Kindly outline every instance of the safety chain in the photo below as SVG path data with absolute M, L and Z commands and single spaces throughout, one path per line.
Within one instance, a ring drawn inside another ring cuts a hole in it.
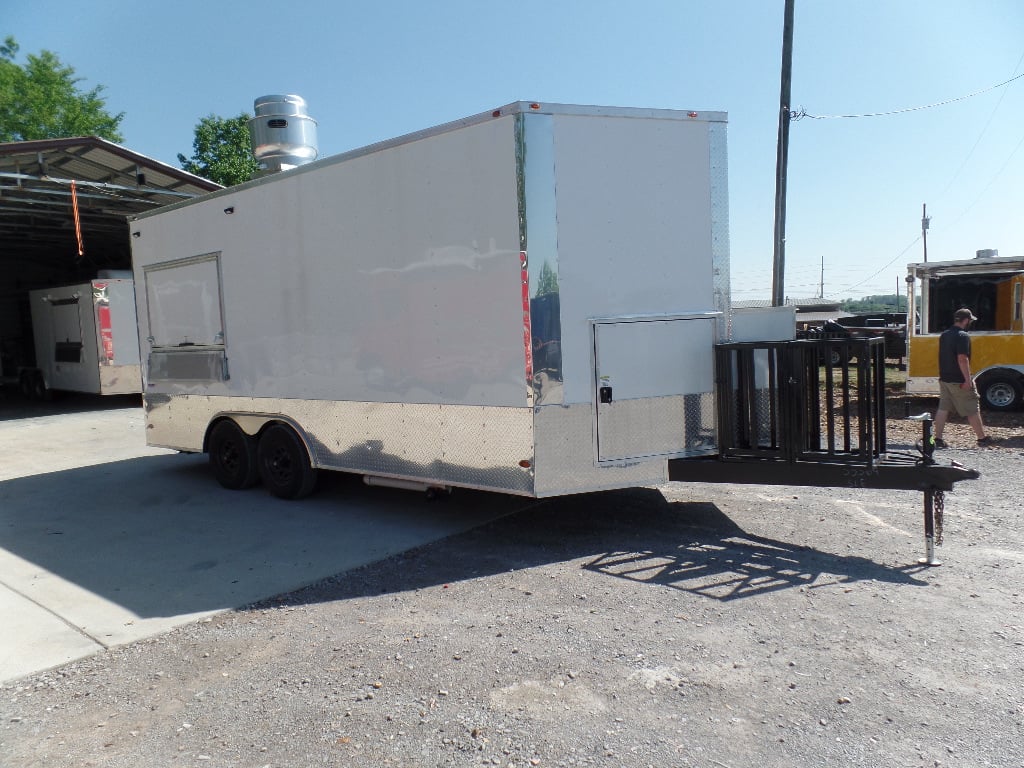
M 936 489 L 933 493 L 934 506 L 933 504 L 934 528 L 934 542 L 936 546 L 941 546 L 943 542 L 944 502 L 944 491 Z

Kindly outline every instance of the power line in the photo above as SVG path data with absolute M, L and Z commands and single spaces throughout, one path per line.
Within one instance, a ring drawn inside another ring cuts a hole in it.
M 806 113 L 802 108 L 793 118 L 809 117 L 813 119 L 831 119 L 887 116 L 928 109 L 965 100 L 1010 84 L 1024 77 L 1024 73 L 1014 75 L 1009 79 L 997 84 L 970 94 L 928 105 L 908 108 L 886 112 L 862 114 L 817 116 Z M 998 178 L 1006 169 L 1013 157 L 1024 143 L 1024 136 L 1015 146 L 1002 166 L 973 202 L 954 221 L 950 226 L 955 226 L 976 205 Z M 1006 91 L 1004 91 L 981 132 L 968 154 L 939 197 L 945 194 L 959 175 L 983 138 L 1003 101 Z M 923 238 L 919 236 L 888 263 L 866 278 L 842 290 L 847 293 L 871 281 L 893 264 Z M 1023 53 L 1013 71 L 1017 72 L 1024 61 Z M 833 297 L 839 294 L 832 293 Z
M 791 119 L 798 120 L 804 118 L 819 119 L 835 119 L 858 118 L 888 116 L 924 110 L 947 105 L 968 99 L 1007 85 L 1019 79 L 1024 78 L 1024 72 L 1003 82 L 966 95 L 931 104 L 883 112 L 856 114 L 824 115 L 816 115 L 808 113 L 802 108 L 792 114 Z
M 1000 168 L 973 201 L 949 226 L 952 227 L 959 223 L 973 208 L 979 202 L 1007 168 L 1014 156 L 1024 143 L 1024 135 L 1020 140 Z
M 944 197 L 965 167 L 987 132 L 1009 89 L 1007 89 L 1002 92 L 985 125 L 967 155 L 946 186 L 936 198 L 940 200 Z M 1024 55 L 1023 53 L 1013 70 L 1015 76 L 1024 60 Z
M 887 269 L 922 239 L 918 236 L 889 262 L 870 276 L 859 282 L 846 287 L 843 291 L 847 293 L 873 279 Z M 837 293 L 832 293 L 831 296 L 837 296 Z

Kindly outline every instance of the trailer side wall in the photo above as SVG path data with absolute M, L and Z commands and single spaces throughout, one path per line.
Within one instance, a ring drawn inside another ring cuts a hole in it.
M 204 427 L 220 414 L 249 413 L 273 415 L 300 426 L 315 466 L 531 493 L 532 474 L 518 462 L 533 460 L 532 412 L 528 405 L 527 352 L 524 346 L 519 216 L 513 115 L 301 171 L 289 173 L 138 221 L 133 244 L 142 337 L 146 339 L 148 439 L 153 444 L 193 451 L 204 450 Z

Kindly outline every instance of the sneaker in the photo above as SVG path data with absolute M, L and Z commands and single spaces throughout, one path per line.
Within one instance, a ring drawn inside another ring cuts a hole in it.
M 977 440 L 977 446 L 982 447 L 991 446 L 995 444 L 995 439 L 991 436 L 987 435 Z
M 950 446 L 941 438 L 934 438 L 933 446 L 937 449 L 946 449 Z

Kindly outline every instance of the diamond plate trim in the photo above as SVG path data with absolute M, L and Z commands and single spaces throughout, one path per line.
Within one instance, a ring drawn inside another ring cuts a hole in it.
M 714 398 L 712 393 L 697 393 L 677 396 L 619 401 L 597 406 L 602 410 L 599 429 L 599 457 L 601 461 L 617 461 L 650 457 L 675 458 L 710 455 L 717 452 Z
M 575 493 L 662 484 L 667 481 L 667 463 L 664 457 L 646 461 L 634 460 L 597 465 L 593 409 L 589 402 L 584 404 L 540 406 L 535 409 L 536 461 L 536 473 L 534 493 L 537 497 L 548 497 Z
M 146 395 L 147 443 L 192 452 L 203 452 L 205 434 L 211 421 L 221 415 L 239 415 L 244 429 L 255 434 L 268 421 L 283 420 L 295 426 L 304 437 L 314 466 L 319 468 L 408 479 L 527 495 L 533 494 L 533 469 L 520 467 L 519 461 L 534 462 L 532 409 L 524 408 L 387 403 L 344 402 L 240 397 Z

